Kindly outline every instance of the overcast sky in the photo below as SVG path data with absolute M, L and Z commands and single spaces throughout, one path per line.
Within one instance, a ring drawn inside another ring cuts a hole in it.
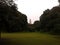
M 24 14 L 26 14 L 28 19 L 28 23 L 31 18 L 32 23 L 37 20 L 39 20 L 39 18 L 43 12 L 43 11 L 47 9 L 51 9 L 53 7 L 58 5 L 58 0 L 20 0 L 16 1 L 18 8 L 18 10 Z

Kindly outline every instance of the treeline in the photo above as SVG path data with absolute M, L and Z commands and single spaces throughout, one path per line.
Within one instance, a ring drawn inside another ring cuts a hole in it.
M 22 31 L 26 28 L 27 24 L 27 16 L 24 14 L 23 14 L 17 10 L 17 7 L 13 0 L 0 0 L 0 31 L 6 32 L 4 31 L 11 32 L 15 32 Z
M 35 25 L 39 25 L 35 28 L 38 28 L 36 29 L 41 31 L 39 32 L 48 32 L 52 34 L 60 34 L 60 6 L 55 6 L 57 7 L 53 7 L 50 11 L 49 9 L 45 10 L 41 16 L 40 17 L 40 21 L 36 22 L 38 21 L 34 22 L 37 24 Z
M 44 12 L 44 15 L 43 13 L 40 19 L 41 23 L 40 26 L 41 24 L 41 29 L 44 31 L 54 33 L 60 33 L 60 6 L 55 6 L 57 7 L 53 7 L 50 11 L 49 9 Z
M 40 16 L 40 20 L 39 21 L 35 21 L 34 24 L 29 24 L 31 30 L 30 31 L 42 32 L 46 32 L 52 34 L 60 34 L 60 6 L 56 6 L 51 9 L 48 9 L 44 11 L 42 15 Z
M 39 21 L 35 21 L 34 24 L 28 24 L 27 20 L 27 16 L 24 14 L 18 11 L 17 6 L 14 2 L 13 0 L 0 0 L 0 31 L 7 32 L 21 32 L 25 31 L 32 32 L 37 32 L 35 31 L 40 32 L 48 32 L 52 34 L 60 34 L 60 6 L 53 7 L 52 9 L 48 9 L 44 11 L 42 15 L 40 16 L 40 20 Z

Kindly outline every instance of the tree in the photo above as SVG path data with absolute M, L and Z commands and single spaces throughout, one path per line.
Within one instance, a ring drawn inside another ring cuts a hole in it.
M 39 27 L 40 25 L 40 21 L 35 21 L 33 25 L 35 30 L 37 31 L 41 31 L 40 30 L 39 28 L 41 27 Z
M 47 11 L 46 9 L 40 17 L 40 27 L 41 31 L 43 31 L 48 30 L 45 28 L 47 23 L 48 23 L 49 19 L 50 18 L 46 16 L 50 16 L 49 15 L 50 10 L 48 8 Z M 45 29 L 46 30 L 44 30 L 44 29 Z
M 40 27 L 41 31 L 48 32 L 50 32 L 54 34 L 54 33 L 59 34 L 60 34 L 60 20 L 59 22 L 60 18 L 60 7 L 58 6 L 54 7 L 50 10 L 48 11 L 47 11 L 41 15 L 40 22 Z M 47 12 L 48 12 L 48 13 L 47 14 Z
M 14 32 L 21 31 L 25 30 L 25 29 L 27 26 L 27 16 L 24 14 L 23 14 L 17 10 L 15 3 L 14 4 L 13 0 L 5 0 L 0 0 L 0 23 L 1 21 L 0 26 L 0 30 L 10 32 Z M 11 1 L 11 5 L 10 2 L 10 1 Z M 8 3 L 7 4 L 7 2 L 8 2 Z
M 15 4 L 13 0 L 0 0 L 0 2 L 9 6 L 11 6 Z

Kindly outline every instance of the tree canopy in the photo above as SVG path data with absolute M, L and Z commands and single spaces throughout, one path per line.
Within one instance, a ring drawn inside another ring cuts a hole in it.
M 48 10 L 45 10 L 43 14 L 41 15 L 40 20 L 40 27 L 41 31 L 49 32 L 60 33 L 60 7 L 59 6 L 55 6 L 57 7 L 54 7 L 50 10 L 46 9 Z
M 17 6 L 15 4 L 13 0 L 0 0 L 0 30 L 2 31 L 13 32 L 22 31 L 26 29 L 27 25 L 27 16 L 24 14 L 23 14 L 17 10 Z

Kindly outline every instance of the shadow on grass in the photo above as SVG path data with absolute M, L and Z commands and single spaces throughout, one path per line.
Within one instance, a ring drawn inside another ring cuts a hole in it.
M 9 39 L 7 39 L 1 38 L 0 40 L 0 44 L 3 45 L 10 45 L 10 43 Z
M 21 45 L 23 44 L 19 44 L 12 41 L 12 39 L 1 38 L 0 41 L 0 45 Z

